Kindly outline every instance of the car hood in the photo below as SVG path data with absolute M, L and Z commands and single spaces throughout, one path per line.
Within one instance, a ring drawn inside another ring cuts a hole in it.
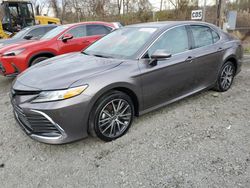
M 13 89 L 18 90 L 27 90 L 31 91 L 38 90 L 50 90 L 65 89 L 70 87 L 74 83 L 79 80 L 84 79 L 102 72 L 113 68 L 121 64 L 122 62 L 121 60 L 109 59 L 91 56 L 85 55 L 81 53 L 77 52 L 78 53 L 72 53 L 59 56 L 49 59 L 30 68 L 25 71 L 19 75 L 13 84 Z
M 27 41 L 25 39 L 21 39 L 17 38 L 18 39 L 1 39 L 0 42 L 0 48 L 2 48 L 12 44 L 18 43 L 22 41 Z

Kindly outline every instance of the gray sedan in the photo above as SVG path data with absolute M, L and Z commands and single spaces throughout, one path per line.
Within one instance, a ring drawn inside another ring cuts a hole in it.
M 4 46 L 5 46 L 17 43 L 18 42 L 24 41 L 32 39 L 39 39 L 48 32 L 53 29 L 57 27 L 57 25 L 52 24 L 50 25 L 39 25 L 27 27 L 18 32 L 18 33 L 11 38 L 7 39 L 1 39 L 0 42 L 0 48 Z
M 90 134 L 96 136 L 105 141 L 109 141 L 119 138 L 127 132 L 131 125 L 134 117 L 164 106 L 203 90 L 213 89 L 223 93 L 231 87 L 235 75 L 240 72 L 242 60 L 242 43 L 213 25 L 201 22 L 187 22 L 161 22 L 132 25 L 119 29 L 104 37 L 80 53 L 73 53 L 60 56 L 47 60 L 32 67 L 17 77 L 13 84 L 11 92 L 11 101 L 13 105 L 15 117 L 25 132 L 33 138 L 44 143 L 57 144 L 71 142 L 86 137 Z

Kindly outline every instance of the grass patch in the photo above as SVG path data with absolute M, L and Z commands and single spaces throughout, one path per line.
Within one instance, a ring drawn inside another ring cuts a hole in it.
M 245 55 L 246 54 L 250 54 L 250 47 L 245 47 L 244 50 Z

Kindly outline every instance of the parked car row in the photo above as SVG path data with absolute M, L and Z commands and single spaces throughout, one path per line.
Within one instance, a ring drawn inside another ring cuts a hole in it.
M 214 89 L 220 92 L 226 91 L 231 87 L 235 75 L 240 72 L 242 60 L 242 47 L 240 41 L 232 37 L 215 26 L 207 23 L 185 21 L 187 22 L 165 22 L 149 23 L 126 26 L 111 32 L 114 28 L 112 24 L 100 22 L 96 23 L 87 23 L 59 26 L 49 32 L 39 40 L 10 47 L 6 47 L 0 50 L 1 55 L 2 69 L 5 75 L 21 72 L 29 66 L 34 65 L 18 76 L 13 83 L 11 91 L 11 99 L 16 119 L 27 134 L 33 138 L 44 143 L 57 144 L 67 143 L 84 138 L 90 134 L 96 136 L 105 141 L 111 141 L 124 135 L 130 127 L 135 117 L 206 89 Z M 65 54 L 49 59 L 46 59 L 61 54 Z
M 81 51 L 82 50 L 103 36 L 109 33 L 115 29 L 120 26 L 116 23 L 96 22 L 85 22 L 81 23 L 57 26 L 55 25 L 39 26 L 35 26 L 31 28 L 26 28 L 18 33 L 14 38 L 0 41 L 0 46 L 2 43 L 2 47 L 0 47 L 0 72 L 5 76 L 15 76 L 30 67 L 44 60 L 55 56 L 60 55 L 71 52 Z

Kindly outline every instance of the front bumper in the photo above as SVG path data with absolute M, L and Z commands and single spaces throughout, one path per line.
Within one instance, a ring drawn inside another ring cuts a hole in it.
M 0 74 L 8 77 L 13 77 L 17 76 L 20 72 L 18 68 L 12 63 L 6 63 L 0 62 Z
M 47 121 L 47 125 L 49 124 L 50 126 L 45 126 L 42 128 L 40 127 L 44 125 L 41 122 L 39 128 L 39 124 L 30 123 L 29 119 L 26 116 L 22 111 L 21 109 L 17 110 L 18 108 L 19 107 L 14 107 L 14 112 L 15 118 L 21 126 L 26 133 L 32 138 L 41 142 L 53 144 L 55 144 L 59 143 L 64 140 L 67 136 L 64 130 L 57 124 L 47 115 L 44 113 L 40 111 L 33 110 L 30 112 L 33 112 L 35 118 L 35 114 L 40 116 L 39 120 L 43 121 Z M 35 132 L 34 129 L 38 129 Z
M 0 63 L 0 73 L 3 74 L 7 71 L 6 70 L 1 62 Z
M 21 101 L 27 99 L 27 96 L 21 96 L 11 97 L 15 118 L 23 130 L 32 138 L 36 140 L 44 143 L 53 144 L 60 144 L 72 142 L 86 137 L 88 136 L 88 120 L 89 110 L 88 106 L 90 99 L 90 97 L 83 95 L 78 96 L 73 98 L 62 101 L 43 103 L 32 103 L 27 101 L 22 103 Z

